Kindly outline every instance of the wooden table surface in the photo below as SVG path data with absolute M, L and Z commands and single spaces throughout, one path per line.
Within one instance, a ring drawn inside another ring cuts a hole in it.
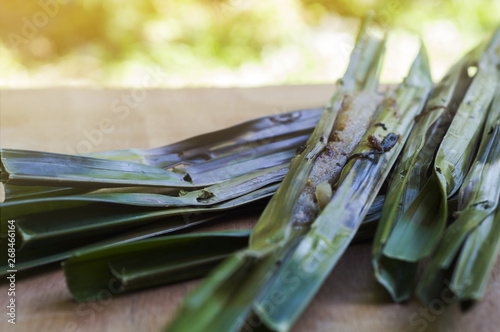
M 152 89 L 125 90 L 68 88 L 27 90 L 0 90 L 0 143 L 2 147 L 29 149 L 56 152 L 85 152 L 136 147 L 141 148 L 162 146 L 191 136 L 218 129 L 257 117 L 291 110 L 325 105 L 332 92 L 332 85 L 307 85 L 236 89 L 190 89 L 174 90 Z M 415 301 L 402 305 L 393 304 L 383 288 L 376 283 L 371 268 L 369 243 L 350 247 L 295 327 L 294 331 L 378 331 L 382 332 L 401 331 L 500 331 L 500 259 L 498 259 L 484 299 L 469 311 L 462 313 L 456 304 L 444 311 L 430 311 Z M 158 331 L 173 317 L 183 297 L 198 284 L 197 280 L 126 294 L 98 302 L 79 304 L 73 301 L 66 287 L 62 271 L 58 267 L 16 281 L 17 325 L 8 324 L 6 314 L 7 284 L 0 285 L 1 312 L 0 331 Z M 250 228 L 255 222 L 257 217 L 243 217 L 236 220 L 226 220 L 196 228 L 202 230 Z

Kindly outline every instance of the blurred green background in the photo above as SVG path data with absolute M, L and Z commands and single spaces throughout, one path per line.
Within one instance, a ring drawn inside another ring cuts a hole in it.
M 51 0 L 29 1 L 1 0 L 0 5 L 0 85 L 6 87 L 77 86 L 130 86 L 157 85 L 169 87 L 190 86 L 249 86 L 275 84 L 299 84 L 332 82 L 344 72 L 360 18 L 370 9 L 374 10 L 380 25 L 392 28 L 382 77 L 385 82 L 396 82 L 403 76 L 418 46 L 418 38 L 422 38 L 429 50 L 434 79 L 439 79 L 450 65 L 466 51 L 488 35 L 499 24 L 500 1 L 488 0 L 337 0 L 333 1 L 291 0 L 145 0 L 139 1 L 101 0 Z M 161 80 L 146 82 L 144 78 L 151 71 L 161 72 Z

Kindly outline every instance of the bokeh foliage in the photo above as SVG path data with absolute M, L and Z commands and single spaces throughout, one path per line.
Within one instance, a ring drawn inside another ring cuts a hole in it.
M 421 34 L 432 27 L 433 22 L 444 22 L 445 28 L 450 25 L 468 40 L 479 39 L 496 25 L 500 10 L 499 1 L 489 0 L 466 1 L 462 0 L 278 0 L 267 1 L 247 0 L 144 0 L 140 1 L 56 0 L 24 1 L 4 0 L 0 3 L 0 67 L 11 79 L 5 82 L 16 84 L 16 75 L 40 79 L 40 73 L 52 74 L 57 73 L 58 79 L 71 78 L 104 84 L 119 84 L 135 73 L 141 66 L 156 65 L 173 77 L 180 78 L 180 84 L 197 85 L 197 77 L 233 71 L 249 64 L 259 67 L 269 56 L 285 57 L 291 49 L 299 52 L 305 63 L 295 71 L 288 68 L 289 75 L 278 74 L 268 82 L 277 83 L 297 83 L 327 80 L 331 78 L 308 74 L 318 61 L 308 42 L 316 32 L 338 26 L 353 26 L 353 18 L 361 18 L 371 8 L 377 13 L 381 24 L 401 28 Z

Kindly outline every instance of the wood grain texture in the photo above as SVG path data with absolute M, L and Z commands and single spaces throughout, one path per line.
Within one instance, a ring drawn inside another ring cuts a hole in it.
M 324 106 L 332 92 L 332 85 L 309 85 L 254 88 L 161 90 L 154 89 L 135 92 L 136 99 L 132 90 L 75 89 L 0 90 L 0 142 L 3 147 L 59 152 L 89 148 L 94 151 L 135 147 L 139 148 L 156 147 L 209 131 L 218 129 L 257 117 L 301 108 Z M 403 305 L 393 304 L 383 288 L 376 283 L 371 268 L 369 243 L 350 247 L 294 328 L 294 332 L 339 331 L 353 332 L 358 331 L 393 332 L 414 331 L 444 332 L 453 331 L 500 331 L 500 257 L 491 278 L 485 299 L 463 314 L 456 304 L 441 313 L 438 298 L 434 313 L 415 301 Z M 183 297 L 198 284 L 197 280 L 116 296 L 104 289 L 100 301 L 83 304 L 74 303 L 67 289 L 61 269 L 56 267 L 16 281 L 17 318 L 15 327 L 6 321 L 7 284 L 0 285 L 1 312 L 0 331 L 159 331 L 174 315 Z M 252 227 L 258 217 L 252 215 L 222 220 L 195 230 L 243 229 Z M 112 126 L 101 136 L 95 132 L 103 120 Z M 133 100 L 128 106 L 124 100 Z

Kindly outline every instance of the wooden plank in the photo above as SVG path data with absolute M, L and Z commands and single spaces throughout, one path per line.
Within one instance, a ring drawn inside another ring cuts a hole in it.
M 0 141 L 2 147 L 30 149 L 57 152 L 79 151 L 84 152 L 136 147 L 142 148 L 159 146 L 260 116 L 301 108 L 323 106 L 332 92 L 332 85 L 308 85 L 253 88 L 164 90 L 158 89 L 143 90 L 75 89 L 7 90 L 0 91 Z M 439 306 L 444 299 L 436 299 L 434 312 L 427 310 L 416 301 L 402 305 L 393 304 L 383 288 L 376 283 L 371 269 L 370 256 L 370 244 L 361 244 L 349 248 L 310 306 L 295 327 L 294 331 L 421 331 L 497 331 L 500 321 L 500 257 L 490 281 L 485 299 L 468 312 L 462 314 L 456 304 L 442 313 Z M 200 281 L 193 281 L 151 289 L 115 297 L 109 290 L 103 290 L 101 301 L 85 304 L 75 304 L 67 290 L 62 272 L 56 268 L 16 281 L 17 320 L 15 327 L 8 323 L 5 313 L 8 285 L 2 284 L 0 288 L 2 315 L 0 331 L 158 331 L 172 318 L 181 300 Z M 237 220 L 224 220 L 197 229 L 202 230 L 251 228 L 257 217 L 242 217 Z

